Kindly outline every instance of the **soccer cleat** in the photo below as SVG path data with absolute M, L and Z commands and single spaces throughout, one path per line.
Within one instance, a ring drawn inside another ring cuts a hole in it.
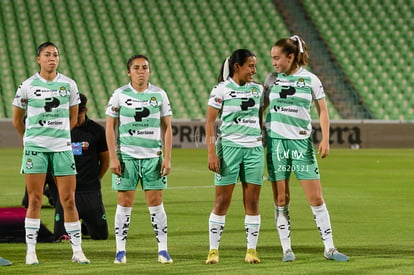
M 258 254 L 256 250 L 252 248 L 251 248 L 247 250 L 245 258 L 245 262 L 252 264 L 260 263 L 260 259 L 258 258 Z
M 126 264 L 127 260 L 126 259 L 126 251 L 118 251 L 116 254 L 116 256 L 114 262 L 116 264 Z
M 288 249 L 284 254 L 283 259 L 282 257 L 282 262 L 291 262 L 295 260 L 295 255 L 291 249 Z
M 27 253 L 26 256 L 26 264 L 29 265 L 35 265 L 39 264 L 39 261 L 38 260 L 35 252 L 30 252 L 32 253 Z
M 208 254 L 208 256 L 205 262 L 207 264 L 217 264 L 219 262 L 219 258 L 218 251 L 217 249 L 211 249 Z
M 0 258 L 0 266 L 6 266 L 13 265 L 11 264 L 13 263 L 8 260 L 1 257 Z
M 86 258 L 86 257 L 83 252 L 76 252 L 73 254 L 72 261 L 73 262 L 74 262 L 82 264 L 89 264 L 90 262 L 90 260 Z
M 161 264 L 166 264 L 173 263 L 173 261 L 172 259 L 169 255 L 167 250 L 163 250 L 158 252 L 158 262 L 163 263 Z
M 328 260 L 332 260 L 340 262 L 345 262 L 349 260 L 349 257 L 344 254 L 343 254 L 336 250 L 336 248 L 333 248 L 328 251 L 325 251 L 324 253 L 324 257 Z

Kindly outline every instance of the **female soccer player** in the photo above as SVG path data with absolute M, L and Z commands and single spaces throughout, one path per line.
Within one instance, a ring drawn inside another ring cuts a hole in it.
M 264 165 L 264 154 L 262 145 L 260 104 L 263 87 L 253 82 L 253 77 L 256 72 L 256 57 L 251 51 L 244 49 L 238 49 L 224 62 L 218 79 L 219 83 L 212 91 L 208 103 L 206 123 L 206 137 L 208 149 L 208 168 L 215 173 L 215 196 L 214 207 L 209 218 L 209 232 L 210 248 L 206 264 L 216 264 L 219 260 L 218 250 L 220 239 L 224 228 L 226 214 L 230 204 L 234 188 L 239 178 L 242 184 L 245 213 L 245 228 L 247 240 L 247 252 L 244 260 L 249 263 L 260 263 L 256 250 L 260 226 L 259 201 Z M 216 144 L 215 122 L 219 114 L 222 122 L 218 139 Z
M 112 174 L 112 188 L 118 191 L 118 201 L 115 218 L 116 254 L 114 263 L 126 263 L 126 240 L 130 223 L 130 219 L 136 188 L 139 180 L 144 191 L 150 215 L 151 221 L 158 243 L 158 261 L 162 263 L 173 263 L 167 249 L 167 218 L 163 204 L 162 190 L 168 187 L 166 177 L 169 173 L 171 168 L 172 133 L 171 122 L 172 113 L 166 92 L 160 88 L 149 83 L 150 71 L 150 64 L 148 58 L 142 55 L 136 55 L 129 58 L 127 65 L 128 75 L 131 79 L 130 83 L 115 90 L 109 102 L 106 112 L 106 134 L 110 159 L 110 167 Z M 162 156 L 162 139 L 164 143 L 164 160 Z
M 318 148 L 318 153 L 324 159 L 329 153 L 329 120 L 323 87 L 318 77 L 303 68 L 308 62 L 308 54 L 306 44 L 299 36 L 295 35 L 290 38 L 285 38 L 278 40 L 271 49 L 272 64 L 275 68 L 275 72 L 270 73 L 265 80 L 265 108 L 268 107 L 266 117 L 268 178 L 272 183 L 275 207 L 275 220 L 284 255 L 282 262 L 295 261 L 295 256 L 291 248 L 290 235 L 290 219 L 288 214 L 290 197 L 289 184 L 290 173 L 293 171 L 300 182 L 313 213 L 316 224 L 319 230 L 325 247 L 324 258 L 337 261 L 348 261 L 349 257 L 337 251 L 333 243 L 332 232 L 329 214 L 323 199 L 320 181 L 319 170 L 311 137 L 312 126 L 310 113 L 312 101 L 315 101 L 319 115 L 322 132 L 322 140 Z
M 61 204 L 64 210 L 64 226 L 70 238 L 73 252 L 72 262 L 90 263 L 82 251 L 81 244 L 81 226 L 75 204 L 74 194 L 76 185 L 76 172 L 74 158 L 72 151 L 70 131 L 77 123 L 78 106 L 80 102 L 77 84 L 71 79 L 62 74 L 57 72 L 59 61 L 59 51 L 56 45 L 50 42 L 45 42 L 37 48 L 37 61 L 40 66 L 40 71 L 23 82 L 18 88 L 14 101 L 13 124 L 19 134 L 23 139 L 24 150 L 21 170 L 25 177 L 29 201 L 25 222 L 26 242 L 27 246 L 26 263 L 30 265 L 39 263 L 36 254 L 36 242 L 40 224 L 40 211 L 46 174 L 49 168 L 55 177 Z

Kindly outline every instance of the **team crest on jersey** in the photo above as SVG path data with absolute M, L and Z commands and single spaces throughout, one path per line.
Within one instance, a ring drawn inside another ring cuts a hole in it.
M 119 110 L 119 108 L 114 106 L 112 106 L 111 109 L 111 111 L 117 113 Z
M 299 78 L 296 82 L 296 86 L 302 88 L 306 86 L 305 84 L 305 80 L 303 78 Z
M 27 165 L 25 165 L 27 169 L 32 169 L 33 168 L 33 164 L 32 159 L 27 159 L 26 164 Z
M 215 97 L 214 100 L 216 103 L 221 104 L 222 103 L 222 99 L 219 97 Z
M 257 88 L 255 87 L 253 87 L 251 91 L 253 96 L 256 97 L 260 96 L 259 95 L 259 92 Z
M 68 92 L 64 86 L 63 86 L 61 87 L 60 87 L 59 91 L 59 95 L 63 97 L 66 97 L 68 94 Z
M 158 106 L 158 103 L 156 97 L 151 97 L 151 98 L 148 103 L 150 103 L 148 104 L 154 107 Z

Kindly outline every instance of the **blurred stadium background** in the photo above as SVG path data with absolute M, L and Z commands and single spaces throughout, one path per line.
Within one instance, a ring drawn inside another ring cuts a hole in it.
M 104 110 L 110 96 L 116 88 L 128 82 L 125 61 L 133 54 L 147 54 L 152 62 L 152 75 L 151 82 L 164 88 L 169 95 L 174 112 L 174 118 L 191 119 L 203 119 L 206 108 L 206 103 L 211 89 L 215 84 L 222 60 L 237 48 L 248 48 L 256 53 L 258 60 L 256 81 L 263 82 L 267 73 L 273 70 L 269 56 L 269 51 L 274 42 L 280 38 L 296 34 L 303 36 L 310 50 L 311 60 L 309 68 L 321 78 L 328 96 L 331 119 L 372 119 L 409 121 L 414 120 L 413 64 L 414 54 L 414 6 L 411 0 L 184 0 L 0 0 L 1 17 L 0 26 L 0 60 L 1 68 L 0 91 L 0 118 L 11 118 L 12 113 L 11 103 L 18 86 L 22 81 L 38 70 L 35 55 L 36 46 L 45 41 L 52 41 L 59 46 L 61 53 L 60 71 L 76 80 L 80 90 L 90 98 L 89 114 L 94 118 L 104 118 Z

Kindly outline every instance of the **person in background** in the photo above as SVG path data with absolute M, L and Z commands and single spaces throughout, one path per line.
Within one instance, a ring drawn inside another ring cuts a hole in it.
M 82 221 L 82 231 L 83 235 L 88 235 L 95 240 L 103 240 L 108 238 L 108 227 L 105 210 L 102 198 L 101 187 L 101 180 L 108 168 L 109 164 L 109 155 L 106 140 L 104 127 L 87 117 L 87 98 L 84 94 L 80 94 L 80 100 L 78 116 L 76 125 L 71 131 L 71 136 L 72 150 L 74 155 L 77 173 L 76 178 L 75 202 L 79 217 Z M 66 233 L 63 220 L 64 212 L 62 206 L 58 200 L 55 207 L 55 215 L 54 236 L 55 240 L 59 240 L 66 239 Z
M 106 111 L 106 135 L 110 157 L 110 167 L 112 174 L 112 188 L 118 191 L 118 199 L 115 217 L 116 254 L 114 264 L 126 263 L 126 240 L 130 223 L 131 213 L 137 186 L 140 181 L 145 194 L 146 202 L 149 210 L 151 221 L 158 244 L 158 261 L 162 263 L 172 263 L 173 261 L 168 252 L 167 245 L 167 217 L 163 203 L 163 190 L 167 188 L 167 176 L 171 169 L 172 132 L 171 121 L 172 113 L 168 97 L 165 91 L 149 82 L 150 72 L 150 63 L 148 57 L 141 55 L 134 55 L 127 61 L 127 70 L 130 82 L 114 91 L 109 101 Z
M 80 100 L 76 82 L 57 71 L 60 57 L 58 47 L 53 42 L 44 42 L 37 48 L 37 61 L 40 66 L 40 71 L 23 82 L 18 88 L 13 103 L 13 124 L 19 134 L 23 139 L 23 154 L 21 171 L 25 176 L 26 185 L 29 201 L 25 221 L 25 229 L 27 250 L 26 251 L 26 264 L 31 265 L 39 263 L 36 253 L 37 238 L 40 226 L 40 214 L 44 185 L 48 168 L 56 179 L 60 202 L 64 209 L 64 226 L 69 235 L 73 252 L 72 261 L 79 263 L 90 263 L 83 253 L 81 245 L 81 226 L 75 204 L 74 193 L 76 185 L 76 169 L 71 144 L 70 129 L 74 127 L 77 121 L 78 107 Z
M 263 181 L 264 159 L 264 152 L 262 144 L 260 103 L 263 90 L 262 86 L 253 82 L 253 77 L 256 72 L 256 57 L 252 52 L 246 49 L 237 49 L 223 63 L 218 80 L 220 82 L 212 89 L 208 103 L 206 121 L 206 140 L 208 148 L 208 168 L 215 173 L 215 193 L 214 206 L 209 218 L 209 239 L 210 249 L 205 264 L 217 264 L 219 260 L 218 248 L 225 224 L 226 213 L 229 208 L 234 188 L 239 178 L 242 185 L 245 214 L 245 229 L 247 241 L 247 251 L 245 257 L 245 262 L 254 264 L 260 262 L 256 250 L 261 222 L 259 210 L 259 196 Z M 219 115 L 222 122 L 218 139 L 216 142 L 215 121 Z
M 289 206 L 290 198 L 289 181 L 292 170 L 294 172 L 302 187 L 313 214 L 325 248 L 323 256 L 327 259 L 337 261 L 348 261 L 349 257 L 339 252 L 334 245 L 329 213 L 323 198 L 320 180 L 320 173 L 311 136 L 312 131 L 311 118 L 311 106 L 314 101 L 319 115 L 322 132 L 322 139 L 317 150 L 322 159 L 329 155 L 329 117 L 323 87 L 318 77 L 305 69 L 309 58 L 306 45 L 300 36 L 295 35 L 291 37 L 278 40 L 271 49 L 272 66 L 276 69 L 268 75 L 265 81 L 265 89 L 264 106 L 267 110 L 265 122 L 267 139 L 267 156 L 268 178 L 272 183 L 274 201 L 275 221 L 283 251 L 283 262 L 295 261 L 295 255 L 291 249 Z

